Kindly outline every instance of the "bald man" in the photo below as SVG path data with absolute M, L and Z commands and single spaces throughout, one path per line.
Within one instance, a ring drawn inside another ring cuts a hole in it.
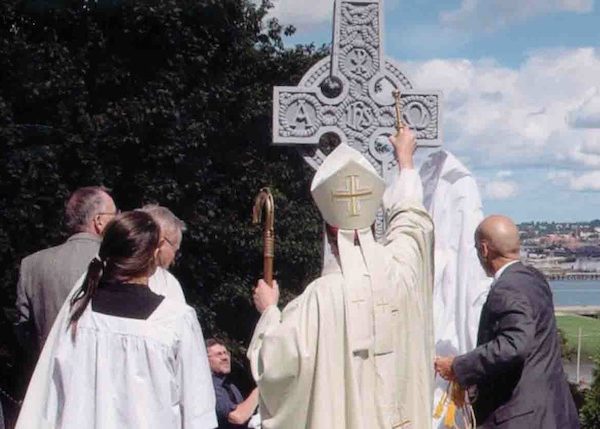
M 519 262 L 520 245 L 518 228 L 510 219 L 504 216 L 494 215 L 483 220 L 476 230 L 475 243 L 480 263 L 488 275 L 494 278 L 488 298 L 482 309 L 478 335 L 478 347 L 469 353 L 455 357 L 436 357 L 435 370 L 445 379 L 458 382 L 461 386 L 475 392 L 473 406 L 479 428 L 524 429 L 575 429 L 579 427 L 576 409 L 563 371 L 551 290 L 543 275 L 538 271 Z

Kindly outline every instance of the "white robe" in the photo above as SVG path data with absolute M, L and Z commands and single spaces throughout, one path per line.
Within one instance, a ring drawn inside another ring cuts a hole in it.
M 455 156 L 444 150 L 438 150 L 428 154 L 420 170 L 424 188 L 424 203 L 434 221 L 435 229 L 435 250 L 434 254 L 435 268 L 433 301 L 436 350 L 437 355 L 447 356 L 463 354 L 475 348 L 481 309 L 486 298 L 491 280 L 486 276 L 480 265 L 474 245 L 474 232 L 483 218 L 481 198 L 473 175 Z M 447 386 L 447 383 L 438 376 L 434 398 L 436 405 Z M 442 428 L 441 420 L 433 426 Z
M 191 427 L 201 429 L 216 428 L 216 417 L 214 413 L 215 401 L 214 392 L 206 355 L 204 342 L 200 326 L 190 316 L 192 309 L 185 305 L 185 299 L 179 283 L 175 277 L 166 270 L 159 268 L 149 280 L 149 286 L 152 291 L 167 297 L 151 317 L 152 323 L 159 322 L 156 329 L 147 330 L 149 334 L 153 335 L 152 331 L 161 332 L 159 336 L 162 340 L 168 340 L 168 335 L 158 328 L 163 323 L 172 331 L 176 326 L 186 326 L 184 343 L 192 341 L 194 349 L 194 356 L 189 356 L 193 361 L 184 363 L 186 368 L 192 367 L 193 371 L 189 374 L 190 380 L 195 380 L 197 386 L 192 386 L 175 381 L 169 385 L 169 389 L 187 391 L 194 395 L 191 415 L 202 416 L 193 426 L 177 426 L 176 416 L 178 406 L 171 407 L 174 414 L 172 424 L 162 427 L 169 428 Z M 53 381 L 58 354 L 64 354 L 65 347 L 69 348 L 67 330 L 69 314 L 69 302 L 72 295 L 81 287 L 83 276 L 73 288 L 58 315 L 39 358 L 25 397 L 15 429 L 54 429 L 58 427 L 48 414 L 56 403 L 55 387 Z M 140 393 L 137 386 L 135 391 L 130 393 L 131 402 L 135 404 Z M 153 410 L 158 412 L 158 408 L 139 403 L 147 408 L 146 413 L 151 418 Z M 115 421 L 115 427 L 127 427 Z M 129 319 L 113 318 L 123 323 Z M 178 321 L 172 318 L 174 314 L 178 314 Z M 174 313 L 170 315 L 164 314 L 164 310 Z M 157 343 L 155 338 L 147 341 Z M 79 427 L 94 427 L 90 424 Z M 161 378 L 155 378 L 156 382 Z M 88 386 L 91 390 L 94 386 Z
M 385 291 L 385 295 L 373 296 L 370 276 L 360 275 L 350 283 L 344 281 L 339 265 L 332 266 L 281 312 L 273 305 L 263 313 L 256 328 L 248 351 L 253 375 L 259 388 L 262 423 L 264 429 L 389 429 L 393 427 L 427 429 L 431 427 L 431 400 L 433 380 L 432 368 L 433 350 L 431 295 L 433 270 L 431 259 L 433 240 L 431 219 L 420 204 L 420 182 L 414 169 L 402 172 L 384 199 L 389 219 L 385 245 L 376 245 L 376 257 L 384 263 L 386 276 L 394 286 Z M 374 335 L 374 306 L 383 302 L 389 303 L 387 330 Z M 368 272 L 359 246 L 349 257 L 355 261 L 354 272 Z M 408 420 L 408 425 L 398 426 Z

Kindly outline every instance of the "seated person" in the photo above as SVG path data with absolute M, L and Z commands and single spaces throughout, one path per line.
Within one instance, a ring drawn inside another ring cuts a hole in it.
M 231 372 L 231 362 L 230 353 L 223 342 L 214 338 L 210 338 L 206 342 L 209 363 L 212 374 L 216 398 L 216 412 L 219 426 L 218 429 L 228 429 L 249 428 L 248 424 L 258 404 L 258 391 L 256 387 L 245 400 L 237 387 L 228 380 L 228 376 Z

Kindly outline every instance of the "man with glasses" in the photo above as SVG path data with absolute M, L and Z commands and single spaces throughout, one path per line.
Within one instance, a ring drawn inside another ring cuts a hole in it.
M 172 213 L 168 208 L 154 204 L 149 204 L 139 209 L 149 214 L 159 226 L 161 231 L 161 237 L 158 255 L 158 260 L 159 268 L 149 280 L 149 286 L 152 291 L 160 295 L 185 303 L 185 298 L 180 283 L 168 270 L 175 263 L 178 258 L 183 233 L 186 229 L 185 223 Z
M 92 186 L 76 189 L 67 201 L 65 213 L 65 224 L 71 235 L 63 244 L 39 251 L 24 258 L 21 263 L 16 304 L 18 315 L 16 331 L 22 345 L 29 353 L 29 357 L 36 357 L 42 347 L 60 309 L 73 286 L 86 270 L 90 262 L 98 252 L 103 230 L 118 212 L 113 200 L 104 187 Z
M 226 429 L 249 428 L 248 424 L 258 405 L 258 391 L 256 387 L 245 400 L 239 390 L 228 378 L 231 371 L 231 359 L 230 354 L 224 343 L 217 339 L 211 338 L 206 341 L 206 345 L 216 398 L 216 412 L 219 426 L 218 429 Z

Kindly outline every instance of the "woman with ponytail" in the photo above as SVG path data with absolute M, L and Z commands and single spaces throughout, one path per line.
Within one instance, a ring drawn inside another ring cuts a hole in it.
M 45 407 L 44 418 L 46 426 L 58 429 L 81 428 L 109 429 L 120 428 L 169 429 L 190 428 L 207 429 L 216 427 L 214 392 L 210 378 L 206 353 L 202 353 L 202 334 L 195 312 L 191 307 L 154 293 L 148 287 L 148 280 L 157 268 L 157 254 L 161 243 L 159 227 L 147 213 L 135 211 L 117 216 L 106 228 L 98 256 L 90 262 L 83 284 L 70 301 L 70 317 L 53 351 L 53 372 Z

